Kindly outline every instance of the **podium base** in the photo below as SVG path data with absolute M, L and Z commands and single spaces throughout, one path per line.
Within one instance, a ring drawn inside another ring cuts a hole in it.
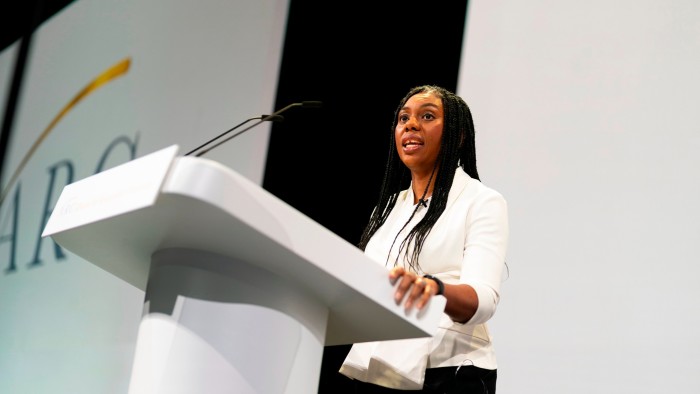
M 128 394 L 255 393 L 307 394 L 317 392 L 329 309 L 301 288 L 270 272 L 240 261 L 208 252 L 183 248 L 170 248 L 153 253 L 142 320 L 139 329 Z

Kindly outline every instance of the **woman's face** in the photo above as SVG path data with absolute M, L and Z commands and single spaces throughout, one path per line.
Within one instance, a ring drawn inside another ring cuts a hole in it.
M 432 171 L 440 151 L 444 120 L 444 114 L 442 101 L 434 92 L 423 92 L 410 97 L 399 113 L 395 130 L 395 139 L 397 151 L 402 162 L 414 173 L 425 175 L 429 175 Z

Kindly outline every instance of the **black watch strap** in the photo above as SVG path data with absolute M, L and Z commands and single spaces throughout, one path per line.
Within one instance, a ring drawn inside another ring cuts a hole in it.
M 438 290 L 436 294 L 437 295 L 444 295 L 444 291 L 445 287 L 444 283 L 439 279 L 436 277 L 432 275 L 427 274 L 422 277 L 429 279 L 430 279 L 436 282 L 438 286 Z

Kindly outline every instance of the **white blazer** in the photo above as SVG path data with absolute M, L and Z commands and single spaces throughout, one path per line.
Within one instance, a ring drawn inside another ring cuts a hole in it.
M 479 304 L 475 315 L 464 324 L 453 321 L 444 313 L 435 337 L 354 344 L 339 371 L 352 378 L 398 389 L 421 389 L 426 368 L 471 365 L 487 369 L 497 369 L 497 364 L 491 337 L 486 323 L 494 314 L 500 298 L 499 294 L 505 262 L 509 232 L 507 202 L 501 194 L 470 177 L 458 166 L 449 194 L 446 208 L 426 239 L 419 258 L 420 274 L 432 274 L 447 284 L 469 284 L 478 294 Z M 399 245 L 411 229 L 425 214 L 428 208 L 420 206 L 410 224 L 396 237 L 416 207 L 412 186 L 400 193 L 395 206 L 384 224 L 377 231 L 365 248 L 365 254 L 389 270 L 396 263 L 408 266 L 405 253 L 397 260 Z

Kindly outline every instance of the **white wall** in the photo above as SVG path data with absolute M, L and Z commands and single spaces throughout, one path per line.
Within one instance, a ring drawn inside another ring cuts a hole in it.
M 31 266 L 41 230 L 45 201 L 52 207 L 68 178 L 64 160 L 72 163 L 75 181 L 93 174 L 102 155 L 114 140 L 121 137 L 131 142 L 117 144 L 105 163 L 105 169 L 132 159 L 130 144 L 136 158 L 176 143 L 183 153 L 249 117 L 273 111 L 287 10 L 287 0 L 256 0 L 231 2 L 222 0 L 190 1 L 155 0 L 145 1 L 114 1 L 78 0 L 45 23 L 35 35 L 5 163 L 2 190 L 8 192 L 0 211 L 0 393 L 126 393 L 144 293 L 66 251 L 66 259 L 56 255 L 51 238 L 42 240 L 38 249 L 41 263 Z M 269 126 L 264 125 L 207 155 L 261 184 L 263 175 Z M 69 105 L 82 90 L 112 66 L 125 59 L 132 61 L 128 70 Z M 0 82 L 8 81 L 14 62 L 14 46 L 0 54 Z M 50 190 L 51 166 L 56 166 L 55 183 Z M 24 167 L 20 164 L 33 147 L 37 147 Z M 15 171 L 20 175 L 15 183 L 8 184 Z M 17 248 L 13 265 L 13 246 Z
M 510 203 L 511 237 L 508 259 L 510 278 L 504 283 L 500 308 L 492 323 L 499 363 L 499 393 L 557 393 L 700 393 L 699 285 L 700 263 L 696 250 L 700 234 L 700 72 L 700 2 L 689 0 L 543 1 L 471 0 L 469 6 L 458 92 L 467 100 L 473 110 L 477 132 L 478 165 L 482 181 L 502 192 Z

